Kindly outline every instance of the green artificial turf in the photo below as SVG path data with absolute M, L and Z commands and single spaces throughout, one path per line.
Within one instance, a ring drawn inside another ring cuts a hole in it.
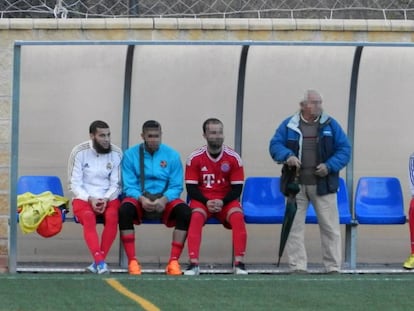
M 188 311 L 218 310 L 223 311 L 298 310 L 350 310 L 354 311 L 361 310 L 410 310 L 413 305 L 411 295 L 414 282 L 414 273 L 388 275 L 384 274 L 300 275 L 252 275 L 244 276 L 222 275 L 202 275 L 195 277 L 172 277 L 161 275 L 144 275 L 137 277 L 121 274 L 116 274 L 101 276 L 82 274 L 32 274 L 0 275 L 0 310 L 60 310 L 157 310 L 148 309 L 137 301 L 127 297 L 108 283 L 106 279 L 112 279 L 140 299 L 150 302 L 158 310 L 171 311 Z

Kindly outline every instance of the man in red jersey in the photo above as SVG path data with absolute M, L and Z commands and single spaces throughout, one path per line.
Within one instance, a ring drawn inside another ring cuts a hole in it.
M 239 200 L 243 188 L 244 178 L 244 171 L 241 157 L 232 149 L 224 144 L 223 123 L 215 118 L 209 118 L 203 124 L 203 136 L 208 144 L 190 153 L 186 163 L 185 180 L 186 188 L 190 201 L 189 205 L 193 209 L 187 239 L 190 264 L 184 275 L 196 275 L 200 274 L 199 265 L 199 253 L 202 236 L 202 229 L 207 219 L 214 217 L 220 221 L 225 227 L 232 230 L 232 238 L 234 250 L 234 274 L 247 274 L 243 260 L 245 254 L 247 239 L 247 235 L 243 212 Z

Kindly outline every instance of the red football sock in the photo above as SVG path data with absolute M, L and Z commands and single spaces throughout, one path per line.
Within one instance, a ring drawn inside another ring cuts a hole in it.
M 104 258 L 106 257 L 115 239 L 117 234 L 118 222 L 118 209 L 113 207 L 114 206 L 108 206 L 108 208 L 106 209 L 104 217 L 105 217 L 105 223 L 104 228 L 102 232 L 101 243 L 101 250 L 104 254 Z
M 205 220 L 204 215 L 199 212 L 196 212 L 192 214 L 190 225 L 188 231 L 187 244 L 188 242 L 188 251 L 189 257 L 192 262 L 198 261 L 199 257 L 199 253 L 201 244 L 202 234 L 202 230 Z
M 411 254 L 414 254 L 414 199 L 411 199 L 409 211 L 409 224 L 410 234 L 411 250 Z
M 122 232 L 120 237 L 122 242 L 127 256 L 129 261 L 136 258 L 135 251 L 135 234 L 133 233 L 128 234 L 124 235 L 123 236 Z
M 171 245 L 171 250 L 169 262 L 173 260 L 177 260 L 180 258 L 184 245 L 184 244 L 178 242 L 174 242 L 174 240 Z
M 90 251 L 90 252 L 94 259 L 95 263 L 97 263 L 104 260 L 99 244 L 99 239 L 98 234 L 96 228 L 96 217 L 94 213 L 90 212 L 83 212 L 81 216 L 82 217 L 83 233 L 84 239 Z
M 235 212 L 230 215 L 229 220 L 230 225 L 231 223 L 232 231 L 232 238 L 234 250 L 234 256 L 237 257 L 242 257 L 245 255 L 247 240 L 247 234 L 243 214 L 239 212 Z

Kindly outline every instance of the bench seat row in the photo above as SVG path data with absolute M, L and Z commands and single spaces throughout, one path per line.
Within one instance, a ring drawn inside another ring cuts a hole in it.
M 394 177 L 361 177 L 358 181 L 355 193 L 354 207 L 351 206 L 346 185 L 345 180 L 341 177 L 337 198 L 339 218 L 341 224 L 402 224 L 406 223 L 406 218 L 404 210 L 404 203 L 401 185 L 399 180 Z M 242 196 L 242 203 L 247 223 L 278 224 L 283 223 L 285 208 L 285 198 L 280 191 L 280 177 L 247 177 Z M 311 224 L 317 224 L 317 216 L 311 203 L 306 214 L 306 223 Z
M 340 223 L 345 225 L 368 224 L 405 224 L 406 220 L 402 190 L 400 182 L 397 177 L 360 177 L 355 192 L 354 203 L 351 207 L 345 180 L 341 177 L 337 198 Z M 241 200 L 247 224 L 283 224 L 285 209 L 285 198 L 280 191 L 280 177 L 260 176 L 262 177 L 250 177 L 246 178 Z M 63 196 L 62 184 L 58 176 L 21 176 L 18 181 L 17 194 L 28 192 L 39 194 L 45 191 L 50 191 L 54 194 Z M 317 216 L 311 203 L 307 211 L 306 224 L 317 224 Z M 208 224 L 218 224 L 217 219 L 209 219 Z M 160 223 L 156 220 L 147 220 L 143 223 Z M 72 219 L 63 215 L 63 221 Z

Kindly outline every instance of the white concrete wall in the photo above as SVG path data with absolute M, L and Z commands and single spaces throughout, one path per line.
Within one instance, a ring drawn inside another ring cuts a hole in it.
M 412 132 L 414 111 L 413 98 L 414 60 L 414 49 L 410 48 L 379 47 L 368 47 L 363 49 L 358 87 L 354 151 L 355 157 L 355 178 L 362 176 L 398 176 L 403 186 L 407 208 L 411 196 L 408 183 L 408 158 L 414 151 L 414 144 Z
M 88 138 L 88 126 L 94 119 L 102 119 L 110 123 L 114 143 L 121 145 L 122 108 L 126 46 L 24 46 L 22 50 L 19 155 L 19 174 L 56 174 L 66 181 L 66 163 L 69 152 L 74 145 Z M 213 116 L 222 119 L 225 125 L 226 143 L 233 147 L 238 70 L 241 46 L 136 46 L 132 82 L 129 145 L 140 142 L 141 124 L 148 119 L 157 119 L 163 126 L 163 140 L 181 152 L 183 161 L 193 149 L 204 143 L 200 124 L 207 118 Z M 279 169 L 268 156 L 268 143 L 278 123 L 297 110 L 305 88 L 315 88 L 323 94 L 323 108 L 341 123 L 345 131 L 347 127 L 349 91 L 354 48 L 333 46 L 250 46 L 246 71 L 242 151 L 247 176 L 277 174 Z M 393 175 L 399 177 L 404 185 L 404 190 L 408 189 L 406 172 L 408 155 L 412 153 L 410 131 L 413 106 L 410 102 L 413 72 L 413 48 L 389 47 L 365 47 L 362 55 L 358 87 L 354 152 L 355 178 L 364 175 Z
M 121 127 L 124 73 L 126 50 L 126 46 L 24 46 L 22 50 L 21 75 L 21 88 L 19 125 L 19 175 L 58 175 L 64 183 L 66 188 L 66 174 L 67 162 L 70 152 L 74 145 L 89 139 L 89 125 L 93 120 L 102 119 L 108 122 L 112 127 L 112 133 L 113 142 L 119 144 L 121 140 Z
M 252 176 L 280 175 L 280 167 L 276 167 L 274 162 L 270 158 L 268 150 L 269 141 L 280 122 L 295 112 L 299 109 L 299 103 L 303 98 L 306 89 L 312 88 L 320 91 L 324 99 L 323 106 L 324 110 L 337 119 L 346 131 L 347 123 L 349 93 L 353 56 L 355 48 L 351 47 L 317 46 L 252 46 L 249 51 L 246 78 L 243 136 L 243 158 L 245 163 L 247 175 Z
M 163 141 L 177 149 L 181 153 L 183 161 L 191 151 L 197 147 L 205 144 L 202 134 L 202 124 L 208 117 L 216 117 L 224 121 L 226 143 L 234 147 L 234 132 L 238 70 L 241 46 L 193 46 L 189 45 L 175 46 L 156 46 L 136 46 L 132 83 L 132 92 L 130 122 L 130 146 L 141 141 L 140 135 L 142 123 L 149 119 L 157 119 L 163 126 Z

